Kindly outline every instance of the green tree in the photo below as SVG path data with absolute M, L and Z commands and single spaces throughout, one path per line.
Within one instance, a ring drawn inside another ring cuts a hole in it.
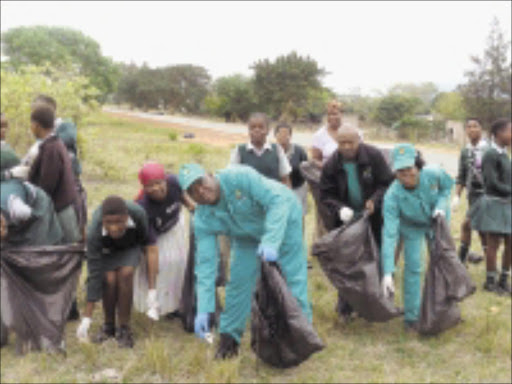
M 394 94 L 390 94 L 381 98 L 378 102 L 373 117 L 375 121 L 389 127 L 406 116 L 414 115 L 419 105 L 421 105 L 421 100 L 418 98 Z
M 252 80 L 240 74 L 237 74 L 229 76 L 221 77 L 214 82 L 212 92 L 209 96 L 206 102 L 208 111 L 215 115 L 224 117 L 227 120 L 240 119 L 244 121 L 248 118 L 249 114 L 256 109 L 256 101 L 253 84 Z
M 430 113 L 432 103 L 435 97 L 439 92 L 437 86 L 432 82 L 427 82 L 418 84 L 412 83 L 400 83 L 396 84 L 389 89 L 388 94 L 399 95 L 416 98 L 422 101 L 417 107 L 418 108 L 417 112 L 422 114 L 426 114 Z
M 464 106 L 464 101 L 462 95 L 458 92 L 444 92 L 439 94 L 436 98 L 433 103 L 433 110 L 445 119 L 454 120 L 463 120 L 466 116 L 466 112 Z
M 30 129 L 31 102 L 40 93 L 49 94 L 56 99 L 58 107 L 58 115 L 65 118 L 71 118 L 78 126 L 85 115 L 99 106 L 96 100 L 98 92 L 90 83 L 89 79 L 76 73 L 63 72 L 47 67 L 24 66 L 15 71 L 2 65 L 0 73 L 1 89 L 0 103 L 2 112 L 6 114 L 10 127 L 8 135 L 8 140 L 20 153 L 24 153 L 33 139 Z
M 11 29 L 1 34 L 2 45 L 2 53 L 8 57 L 9 64 L 15 69 L 25 65 L 43 66 L 47 63 L 60 70 L 77 69 L 79 74 L 89 78 L 91 84 L 100 91 L 101 100 L 104 100 L 107 95 L 115 91 L 119 75 L 118 66 L 114 64 L 111 58 L 103 56 L 99 45 L 96 41 L 77 30 L 62 27 L 34 26 L 27 27 L 23 26 Z
M 501 117 L 509 117 L 511 113 L 512 89 L 511 79 L 512 75 L 511 65 L 509 53 L 510 47 L 510 41 L 505 39 L 504 33 L 501 29 L 498 19 L 496 17 L 492 23 L 490 32 L 487 39 L 487 46 L 482 57 L 472 56 L 471 60 L 475 67 L 471 70 L 465 71 L 466 83 L 458 86 L 464 100 L 465 108 L 469 116 L 479 117 L 483 122 L 488 127 L 494 119 Z
M 304 57 L 299 55 L 295 52 L 291 52 L 290 54 L 278 57 L 273 61 L 266 59 L 257 61 L 251 67 L 254 71 L 254 89 L 259 106 L 273 118 L 279 118 L 283 113 L 287 114 L 291 114 L 293 119 L 295 119 L 307 113 L 307 105 L 311 98 L 312 92 L 323 90 L 321 79 L 326 73 L 324 69 L 320 68 L 316 61 L 308 56 Z

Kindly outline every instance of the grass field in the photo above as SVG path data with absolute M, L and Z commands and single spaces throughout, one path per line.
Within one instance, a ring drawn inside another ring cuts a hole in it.
M 133 350 L 120 350 L 114 341 L 99 345 L 78 343 L 75 337 L 77 321 L 66 326 L 67 357 L 35 353 L 22 357 L 15 356 L 13 334 L 8 346 L 1 350 L 1 382 L 161 382 L 448 382 L 511 382 L 511 301 L 509 297 L 501 297 L 481 291 L 485 271 L 484 264 L 468 266 L 478 289 L 476 293 L 461 304 L 464 323 L 435 338 L 426 338 L 404 333 L 401 318 L 382 324 L 370 324 L 359 318 L 347 325 L 341 324 L 334 311 L 336 293 L 323 274 L 316 260 L 312 259 L 314 268 L 310 272 L 309 281 L 310 299 L 313 305 L 314 325 L 326 345 L 325 349 L 297 368 L 286 370 L 273 369 L 258 361 L 250 349 L 248 331 L 243 339 L 240 356 L 232 360 L 220 362 L 213 360 L 215 349 L 183 331 L 179 320 L 163 320 L 153 324 L 145 315 L 134 313 L 132 324 L 137 342 Z M 212 170 L 224 167 L 229 159 L 229 145 L 212 147 L 205 144 L 186 142 L 179 133 L 173 134 L 170 129 L 157 124 L 135 122 L 98 113 L 88 119 L 80 129 L 80 136 L 88 139 L 81 142 L 84 159 L 84 182 L 88 192 L 90 214 L 106 195 L 114 193 L 132 199 L 139 189 L 137 173 L 140 166 L 146 159 L 154 159 L 163 163 L 169 171 L 177 172 L 180 164 L 191 161 L 199 161 Z M 452 223 L 454 238 L 458 240 L 460 222 L 466 206 L 454 213 Z M 94 334 L 102 322 L 102 311 L 98 305 L 90 332 Z M 312 235 L 314 218 L 310 212 L 306 222 L 308 241 Z M 79 305 L 83 308 L 85 294 L 83 273 L 79 289 Z M 397 279 L 397 296 L 400 301 L 400 272 Z M 474 250 L 481 251 L 475 235 Z

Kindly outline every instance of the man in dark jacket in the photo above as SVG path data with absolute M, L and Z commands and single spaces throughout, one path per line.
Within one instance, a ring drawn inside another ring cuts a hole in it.
M 329 213 L 323 218 L 326 229 L 331 230 L 349 222 L 356 214 L 368 211 L 376 243 L 380 246 L 381 240 L 381 230 L 383 221 L 381 212 L 383 197 L 388 187 L 394 178 L 393 174 L 382 152 L 376 147 L 360 142 L 359 132 L 353 128 L 347 127 L 340 130 L 337 137 L 338 149 L 325 164 L 322 170 L 319 187 L 320 191 L 320 200 Z M 339 297 L 337 310 L 347 321 L 352 313 L 352 308 Z

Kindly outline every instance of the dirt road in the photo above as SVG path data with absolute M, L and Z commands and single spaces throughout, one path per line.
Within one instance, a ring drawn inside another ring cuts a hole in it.
M 227 123 L 214 121 L 196 117 L 187 117 L 172 115 L 160 115 L 135 111 L 131 111 L 110 107 L 105 107 L 103 111 L 122 116 L 132 117 L 137 119 L 157 121 L 166 124 L 170 124 L 177 125 L 181 131 L 186 131 L 188 128 L 197 135 L 205 134 L 204 141 L 198 136 L 198 141 L 214 144 L 219 144 L 220 141 L 229 145 L 245 141 L 247 134 L 247 125 L 238 123 Z M 456 176 L 459 150 L 455 145 L 453 149 L 439 148 L 432 148 L 421 144 L 417 146 L 424 154 L 427 163 L 438 164 L 445 168 L 452 176 Z M 314 132 L 305 132 L 294 132 L 293 137 L 293 141 L 307 148 L 311 146 L 311 139 Z M 393 142 L 374 142 L 379 147 L 390 149 L 396 144 Z

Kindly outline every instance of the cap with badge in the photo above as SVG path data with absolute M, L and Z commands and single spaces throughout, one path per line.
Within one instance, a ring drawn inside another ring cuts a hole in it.
M 200 178 L 206 175 L 205 169 L 198 164 L 194 163 L 189 163 L 191 164 L 186 164 L 181 167 L 179 171 L 178 180 L 181 188 L 185 191 L 196 181 Z
M 414 166 L 415 162 L 416 155 L 416 151 L 413 145 L 405 143 L 401 143 L 396 145 L 393 150 L 391 156 L 392 157 L 393 171 L 395 171 L 407 168 Z

